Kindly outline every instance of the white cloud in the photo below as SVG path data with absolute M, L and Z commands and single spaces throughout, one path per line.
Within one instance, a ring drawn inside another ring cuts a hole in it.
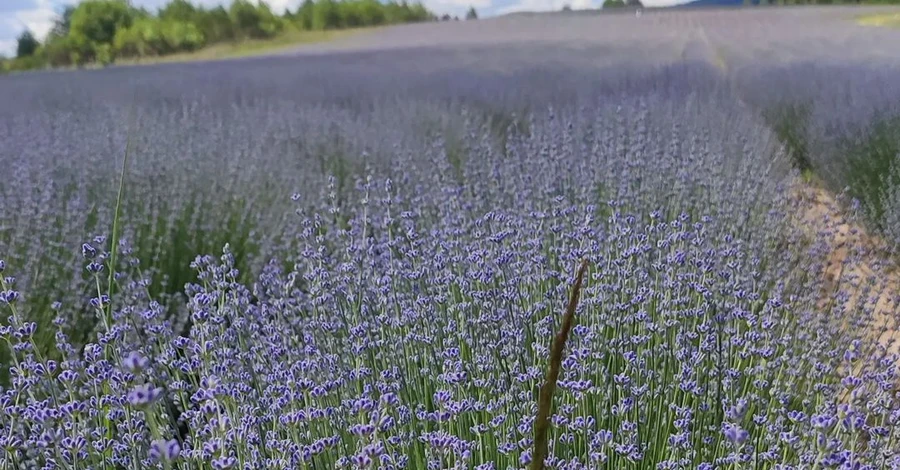
M 422 0 L 424 6 L 439 16 L 445 14 L 455 15 L 462 17 L 468 11 L 470 7 L 474 7 L 480 16 L 489 16 L 489 13 L 493 13 L 490 8 L 493 4 L 493 0 Z
M 501 15 L 504 14 L 519 12 L 530 12 L 553 11 L 561 10 L 563 5 L 570 2 L 566 0 L 519 0 L 518 2 L 508 5 L 496 9 L 496 13 Z M 577 7 L 573 4 L 569 4 L 574 8 L 585 8 L 590 7 L 590 0 L 575 0 L 581 3 L 587 3 L 586 7 Z
M 16 37 L 24 30 L 30 30 L 38 39 L 43 39 L 52 28 L 57 15 L 51 0 L 34 0 L 32 8 L 18 10 L 0 19 L 0 30 L 5 34 L 0 37 L 0 54 L 8 56 L 14 55 L 16 46 Z
M 273 12 L 277 14 L 281 14 L 286 8 L 290 8 L 292 10 L 296 9 L 299 6 L 300 2 L 299 0 L 268 0 L 266 3 L 269 5 Z
M 15 55 L 16 48 L 16 44 L 17 44 L 15 40 L 0 40 L 0 56 L 11 57 Z
M 16 21 L 26 28 L 30 30 L 39 38 L 44 38 L 52 28 L 57 15 L 50 0 L 37 0 L 35 8 L 28 10 L 17 11 L 14 15 Z

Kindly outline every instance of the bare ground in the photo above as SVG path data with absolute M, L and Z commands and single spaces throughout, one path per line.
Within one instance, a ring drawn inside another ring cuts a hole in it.
M 844 205 L 825 190 L 806 183 L 797 182 L 793 191 L 794 203 L 797 207 L 796 220 L 803 231 L 816 241 L 818 247 L 824 251 L 826 258 L 822 274 L 823 288 L 819 296 L 821 311 L 841 315 L 851 308 L 862 308 L 871 314 L 871 322 L 865 326 L 868 330 L 867 338 L 885 349 L 888 354 L 900 354 L 900 332 L 898 316 L 900 301 L 900 275 L 883 240 L 867 231 L 863 225 L 845 213 Z

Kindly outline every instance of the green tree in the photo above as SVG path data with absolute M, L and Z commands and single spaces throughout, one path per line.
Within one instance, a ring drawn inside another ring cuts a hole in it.
M 160 25 L 160 33 L 165 50 L 164 54 L 180 52 L 188 52 L 196 50 L 200 48 L 205 44 L 203 34 L 196 25 L 190 22 L 170 20 L 172 21 L 159 21 Z
M 603 4 L 602 8 L 606 9 L 607 8 L 617 8 L 624 7 L 626 3 L 622 0 L 605 0 Z
M 408 22 L 421 22 L 430 21 L 436 18 L 436 16 L 428 10 L 425 7 L 422 3 L 417 2 L 409 7 L 410 13 Z
M 108 43 L 102 43 L 95 46 L 94 51 L 94 61 L 104 66 L 106 66 L 112 63 L 114 59 L 114 56 L 112 44 Z
M 467 20 L 476 20 L 478 19 L 478 15 L 474 7 L 470 7 L 470 8 L 467 12 L 465 18 Z
M 363 26 L 360 11 L 360 2 L 353 0 L 344 0 L 337 3 L 341 18 L 340 27 L 349 28 L 353 28 Z
M 49 65 L 53 67 L 64 67 L 72 65 L 72 59 L 73 49 L 70 40 L 67 35 L 59 35 L 51 34 L 45 43 L 44 50 L 44 54 Z
M 61 36 L 65 36 L 70 32 L 71 19 L 76 7 L 72 5 L 66 5 L 63 10 L 54 22 L 54 26 L 51 30 L 50 35 Z
M 145 13 L 134 9 L 124 0 L 86 0 L 79 4 L 72 13 L 69 33 L 66 37 L 71 48 L 70 57 L 73 64 L 80 65 L 96 61 L 104 64 L 109 63 L 114 59 L 113 50 L 114 41 L 117 31 L 130 27 L 136 16 L 145 16 Z
M 297 14 L 294 17 L 294 21 L 299 28 L 307 31 L 313 29 L 313 17 L 315 16 L 316 8 L 316 3 L 312 0 L 303 0 L 303 2 L 297 10 Z
M 274 14 L 266 3 L 262 1 L 255 5 L 247 0 L 234 0 L 229 10 L 229 15 L 235 27 L 237 34 L 242 37 L 256 39 L 268 38 L 273 36 L 280 32 L 282 28 L 281 20 Z
M 362 24 L 366 26 L 376 26 L 384 24 L 387 20 L 384 6 L 377 0 L 360 0 L 359 11 Z
M 17 40 L 16 57 L 21 58 L 33 56 L 38 49 L 40 44 L 31 32 L 31 31 L 27 29 L 18 36 Z
M 79 41 L 85 41 L 96 45 L 107 44 L 112 44 L 117 30 L 128 27 L 132 24 L 135 12 L 125 0 L 86 0 L 78 5 L 72 15 L 69 35 L 76 36 Z
M 387 22 L 392 24 L 414 22 L 413 12 L 408 3 L 404 0 L 399 4 L 395 2 L 391 1 L 386 4 L 385 7 Z
M 114 40 L 114 50 L 117 57 L 141 57 L 155 55 L 156 53 L 154 46 L 147 40 L 155 35 L 155 28 L 154 21 L 146 19 L 142 19 L 134 22 L 130 27 L 118 30 Z
M 235 40 L 236 36 L 235 28 L 227 10 L 223 6 L 219 6 L 210 10 L 199 10 L 196 16 L 195 22 L 208 43 L 212 43 Z
M 343 27 L 340 6 L 335 0 L 320 0 L 315 3 L 315 8 L 313 18 L 313 29 L 318 30 L 322 30 L 337 29 Z
M 159 10 L 158 16 L 160 20 L 176 21 L 189 22 L 193 22 L 197 20 L 199 9 L 187 0 L 172 0 Z
M 313 30 L 314 18 L 316 6 L 314 0 L 304 0 L 297 12 L 295 16 L 295 22 L 302 30 Z

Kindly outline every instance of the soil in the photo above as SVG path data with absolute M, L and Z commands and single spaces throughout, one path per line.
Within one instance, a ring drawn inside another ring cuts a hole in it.
M 800 226 L 824 248 L 827 258 L 823 271 L 823 288 L 819 297 L 821 311 L 832 311 L 839 314 L 846 308 L 864 308 L 871 311 L 868 338 L 887 350 L 888 354 L 900 354 L 900 317 L 898 307 L 900 300 L 900 274 L 895 265 L 884 241 L 870 232 L 860 223 L 845 214 L 844 205 L 825 190 L 806 183 L 796 183 L 793 193 L 799 209 L 797 216 Z M 836 307 L 835 300 L 841 293 L 847 300 Z

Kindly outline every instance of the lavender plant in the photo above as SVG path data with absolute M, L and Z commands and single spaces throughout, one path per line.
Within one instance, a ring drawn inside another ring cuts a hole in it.
M 606 68 L 579 61 L 554 69 L 520 63 L 522 49 L 504 45 L 489 51 L 464 51 L 468 59 L 493 57 L 511 69 L 501 72 L 419 61 L 430 51 L 377 55 L 398 67 L 374 75 L 361 55 L 310 58 L 304 65 L 277 58 L 244 63 L 110 70 L 17 81 L 15 94 L 0 86 L 16 113 L 0 110 L 0 163 L 13 170 L 0 188 L 1 330 L 10 378 L 0 391 L 0 468 L 133 469 L 521 469 L 532 464 L 533 427 L 553 334 L 559 329 L 577 261 L 591 264 L 565 347 L 549 420 L 547 469 L 897 468 L 899 403 L 893 342 L 872 341 L 871 333 L 896 329 L 895 320 L 879 318 L 866 300 L 886 287 L 872 283 L 862 296 L 850 288 L 871 278 L 825 279 L 827 234 L 809 233 L 793 223 L 800 203 L 790 195 L 791 161 L 761 115 L 743 104 L 714 67 L 701 61 Z M 118 237 L 110 233 L 119 165 L 126 139 L 131 139 Z M 135 109 L 134 134 L 116 124 Z M 40 97 L 45 106 L 28 108 L 21 103 Z

